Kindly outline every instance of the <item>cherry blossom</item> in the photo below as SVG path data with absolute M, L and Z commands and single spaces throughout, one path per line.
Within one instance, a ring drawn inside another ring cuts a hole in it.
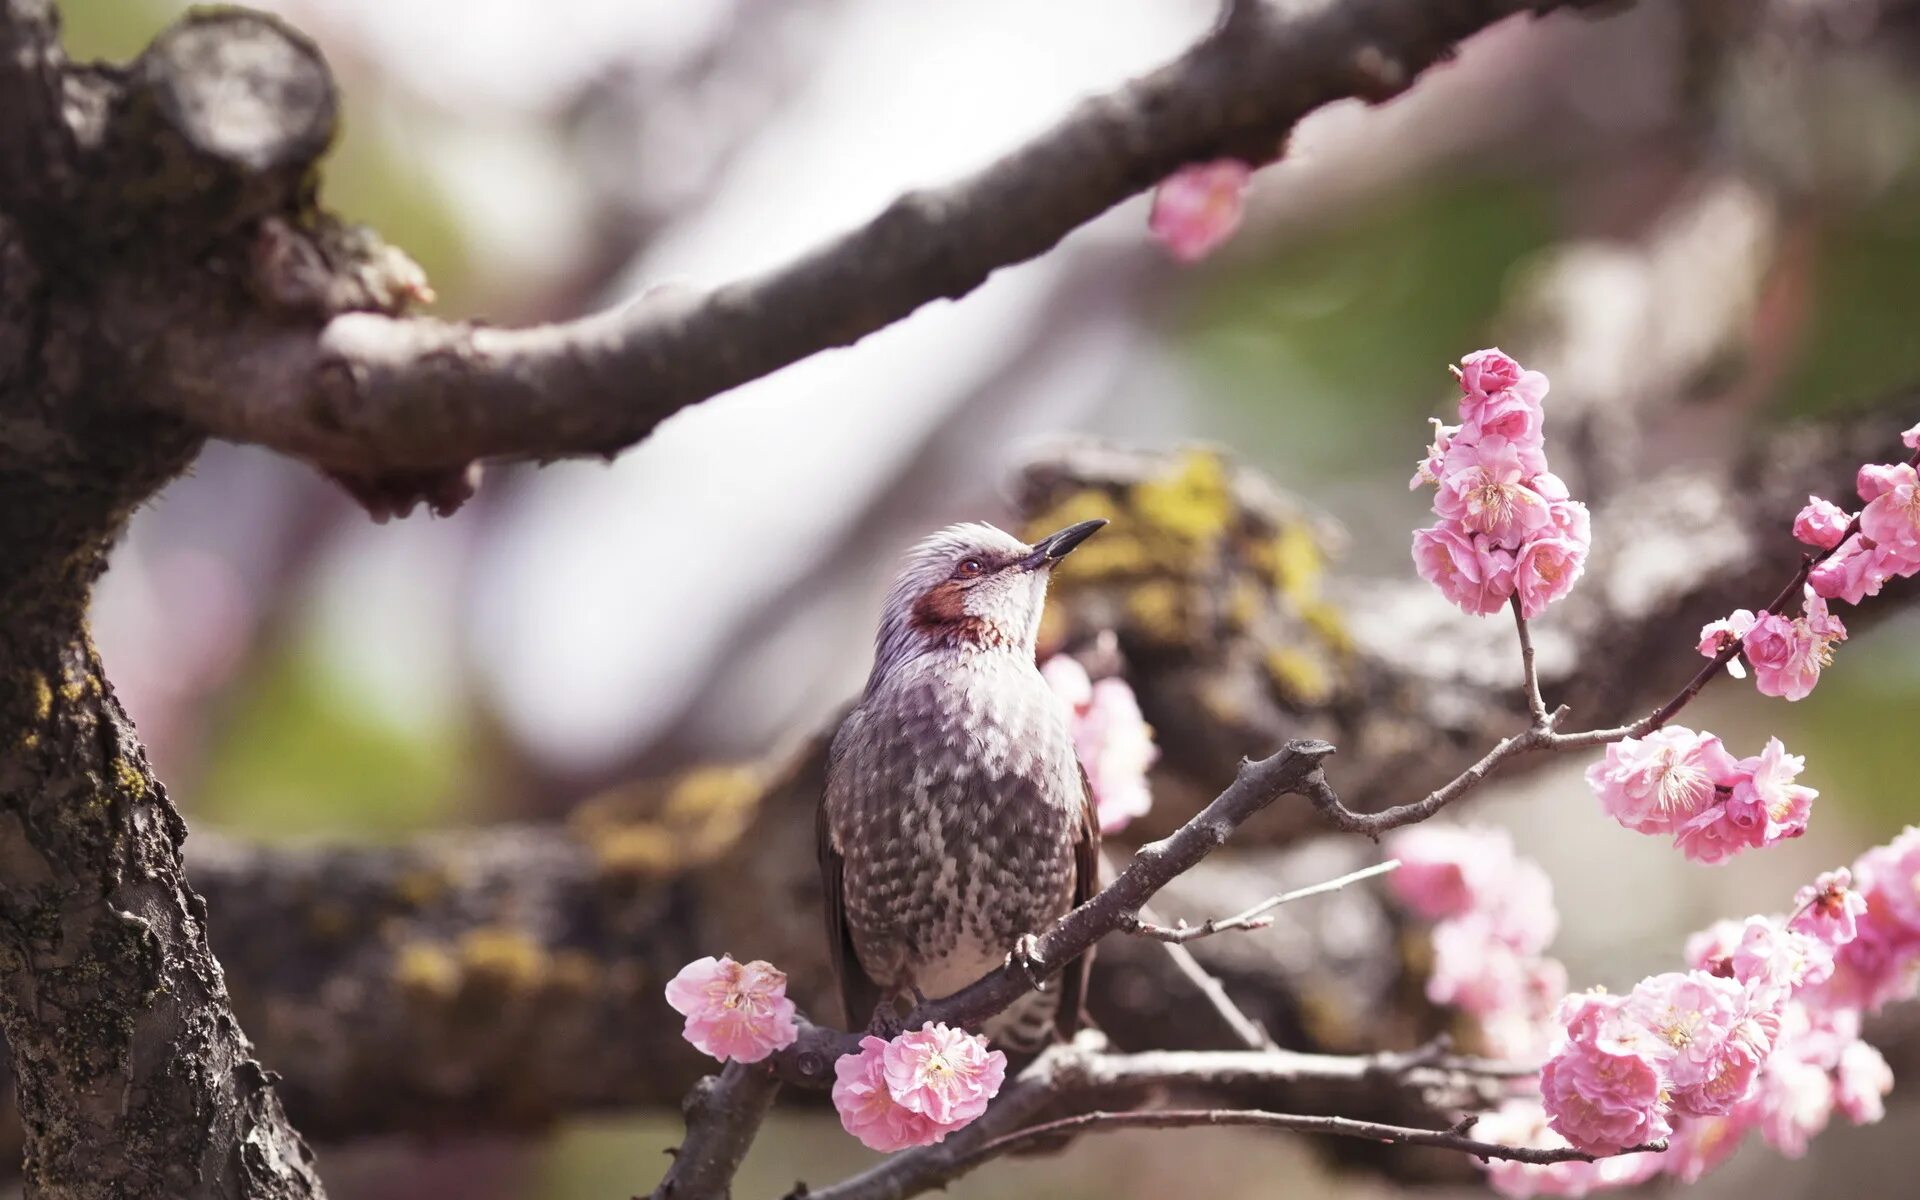
M 669 1005 L 686 1017 L 684 1036 L 697 1049 L 721 1061 L 757 1062 L 793 1043 L 797 1036 L 794 1003 L 786 997 L 786 975 L 762 960 L 741 964 L 726 956 L 717 959 L 707 956 L 687 964 L 664 989 Z
M 1828 611 L 1824 598 L 1810 588 L 1805 595 L 1802 615 L 1792 618 L 1770 613 L 1761 614 L 1743 638 L 1743 650 L 1754 671 L 1756 688 L 1763 694 L 1797 701 L 1809 695 L 1818 681 L 1821 670 L 1832 662 L 1832 647 L 1847 637 L 1844 625 Z
M 1789 923 L 1794 930 L 1805 933 L 1835 947 L 1851 942 L 1857 935 L 1859 918 L 1866 910 L 1866 900 L 1852 887 L 1853 879 L 1851 871 L 1844 867 L 1822 874 L 1812 884 L 1804 886 L 1794 896 L 1794 914 Z
M 1804 757 L 1788 754 L 1779 738 L 1770 738 L 1760 755 L 1742 760 L 1737 764 L 1740 774 L 1726 803 L 1727 815 L 1735 824 L 1754 831 L 1755 845 L 1768 845 L 1785 838 L 1800 836 L 1805 831 L 1812 800 L 1819 796 L 1816 790 L 1793 783 L 1804 768 Z
M 1497 545 L 1514 546 L 1552 524 L 1548 499 L 1529 484 L 1540 472 L 1526 457 L 1524 444 L 1493 434 L 1468 444 L 1456 439 L 1450 449 L 1434 507 L 1437 514 L 1470 532 L 1489 535 Z
M 1520 599 L 1522 615 L 1530 619 L 1540 614 L 1548 604 L 1568 594 L 1583 572 L 1587 547 L 1568 538 L 1558 537 L 1539 537 L 1526 542 L 1516 557 L 1513 573 L 1515 590 Z
M 1602 761 L 1589 767 L 1585 777 L 1609 815 L 1625 827 L 1644 833 L 1672 833 L 1714 803 L 1718 787 L 1730 787 L 1740 775 L 1735 761 L 1716 736 L 1669 724 L 1643 738 L 1624 738 L 1607 747 Z
M 1817 496 L 1809 496 L 1809 503 L 1796 517 L 1792 527 L 1794 536 L 1805 544 L 1822 549 L 1832 549 L 1844 539 L 1853 516 L 1836 505 Z
M 1728 616 L 1703 626 L 1698 645 L 1699 652 L 1703 657 L 1716 658 L 1731 645 L 1741 642 L 1757 621 L 1755 614 L 1748 609 L 1738 609 Z M 1745 669 L 1736 655 L 1727 662 L 1726 669 L 1728 674 L 1737 679 L 1745 678 Z
M 950 1129 L 896 1101 L 886 1081 L 884 1055 L 888 1042 L 871 1035 L 862 1038 L 860 1053 L 842 1056 L 835 1064 L 836 1079 L 830 1094 L 844 1129 L 872 1150 L 888 1152 L 942 1141 Z
M 1513 554 L 1494 546 L 1484 535 L 1474 535 L 1446 522 L 1414 533 L 1413 554 L 1419 576 L 1438 587 L 1446 598 L 1469 613 L 1484 614 L 1500 611 L 1513 591 Z
M 1244 196 L 1252 174 L 1247 164 L 1236 160 L 1224 159 L 1184 168 L 1162 182 L 1155 191 L 1149 221 L 1149 228 L 1177 260 L 1190 263 L 1204 258 L 1237 231 L 1243 215 Z
M 1623 998 L 1585 992 L 1563 1001 L 1561 1017 L 1566 1033 L 1542 1068 L 1539 1084 L 1551 1127 L 1577 1149 L 1594 1154 L 1613 1154 L 1625 1148 L 1665 1137 L 1671 1130 L 1655 1038 L 1625 1015 Z
M 1068 709 L 1070 732 L 1095 800 L 1096 816 L 1102 833 L 1114 833 L 1151 809 L 1148 770 L 1159 754 L 1130 685 L 1118 677 L 1092 682 L 1080 662 L 1068 655 L 1055 655 L 1041 667 L 1042 674 Z
M 928 1023 L 919 1031 L 903 1032 L 887 1044 L 882 1052 L 885 1082 L 894 1100 L 909 1111 L 925 1116 L 947 1130 L 965 1125 L 979 1116 L 998 1092 L 1005 1078 L 1006 1056 L 999 1050 L 989 1050 L 985 1037 L 941 1024 Z
M 1913 465 L 1903 463 L 1890 469 L 1882 480 L 1875 482 L 1884 486 L 1867 503 L 1860 516 L 1860 532 L 1890 554 L 1902 566 L 1920 566 L 1920 474 Z

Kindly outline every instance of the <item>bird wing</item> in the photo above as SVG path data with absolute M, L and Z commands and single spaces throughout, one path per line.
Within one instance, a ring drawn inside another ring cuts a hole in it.
M 823 884 L 825 928 L 830 963 L 843 1006 L 843 1020 L 849 1029 L 864 1028 L 880 1003 L 880 993 L 860 963 L 846 918 L 842 857 L 834 844 L 831 825 L 830 802 L 842 780 L 843 747 L 847 744 L 847 728 L 860 718 L 858 710 L 849 716 L 830 748 L 824 789 L 816 820 L 817 848 Z
M 1100 834 L 1096 806 L 1090 782 L 1084 768 L 1077 763 L 1082 789 L 1082 801 L 1075 845 L 1075 881 L 1072 902 L 1076 907 L 1090 899 L 1100 890 Z M 1085 1018 L 1084 1004 L 1094 951 L 1091 947 L 1075 961 L 1069 963 L 1063 972 L 1060 1005 L 1055 1017 L 1055 1030 L 1062 1040 L 1070 1040 Z

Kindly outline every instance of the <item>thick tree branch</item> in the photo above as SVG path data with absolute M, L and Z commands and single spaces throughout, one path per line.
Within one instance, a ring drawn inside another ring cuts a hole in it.
M 718 1076 L 707 1076 L 690 1090 L 683 1104 L 688 1136 L 675 1153 L 672 1166 L 651 1195 L 651 1200 L 724 1200 L 731 1195 L 731 1184 L 779 1090 L 779 1080 L 765 1065 L 735 1063 L 729 1063 Z
M 1463 38 L 1511 14 L 1548 7 L 1535 0 L 1345 0 L 1283 18 L 1264 8 L 1218 31 L 1166 67 L 1081 106 L 1054 128 L 966 180 L 902 196 L 872 221 L 786 266 L 700 296 L 662 289 L 626 307 L 567 324 L 515 330 L 350 312 L 316 328 L 261 321 L 203 326 L 170 340 L 166 368 L 172 387 L 149 400 L 217 436 L 266 445 L 339 471 L 386 472 L 449 471 L 475 459 L 611 455 L 639 440 L 674 412 L 823 350 L 851 344 L 936 299 L 964 297 L 1000 267 L 1037 257 L 1068 233 L 1187 163 L 1228 156 L 1259 163 L 1272 159 L 1299 118 L 1332 100 L 1358 96 L 1379 102 L 1400 92 Z

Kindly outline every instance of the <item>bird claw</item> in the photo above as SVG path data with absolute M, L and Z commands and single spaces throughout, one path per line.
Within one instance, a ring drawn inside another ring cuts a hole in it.
M 1007 956 L 1006 966 L 1016 967 L 1024 974 L 1029 985 L 1035 991 L 1044 993 L 1047 989 L 1047 984 L 1040 972 L 1044 969 L 1044 963 L 1038 951 L 1038 938 L 1032 932 L 1021 936 Z
M 877 1006 L 869 1021 L 866 1032 L 885 1041 L 890 1041 L 904 1031 L 905 1025 L 895 1009 L 892 1001 L 886 1001 Z

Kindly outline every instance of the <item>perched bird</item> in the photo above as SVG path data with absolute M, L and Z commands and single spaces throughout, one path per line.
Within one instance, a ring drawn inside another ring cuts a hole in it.
M 849 1023 L 881 1028 L 918 996 L 937 998 L 954 993 L 1005 962 L 1030 958 L 1032 937 L 1097 890 L 1099 834 L 1086 777 L 1075 755 L 1066 712 L 1035 666 L 1036 640 L 1051 569 L 1106 522 L 1092 519 L 1028 544 L 986 523 L 945 528 L 913 547 L 886 600 L 866 690 L 833 739 L 818 825 L 829 943 Z M 1089 954 L 1064 969 L 1058 986 L 1030 994 L 987 1024 L 984 1033 L 1010 1049 L 1035 1049 L 1052 1030 L 1068 1038 L 1079 1022 Z

